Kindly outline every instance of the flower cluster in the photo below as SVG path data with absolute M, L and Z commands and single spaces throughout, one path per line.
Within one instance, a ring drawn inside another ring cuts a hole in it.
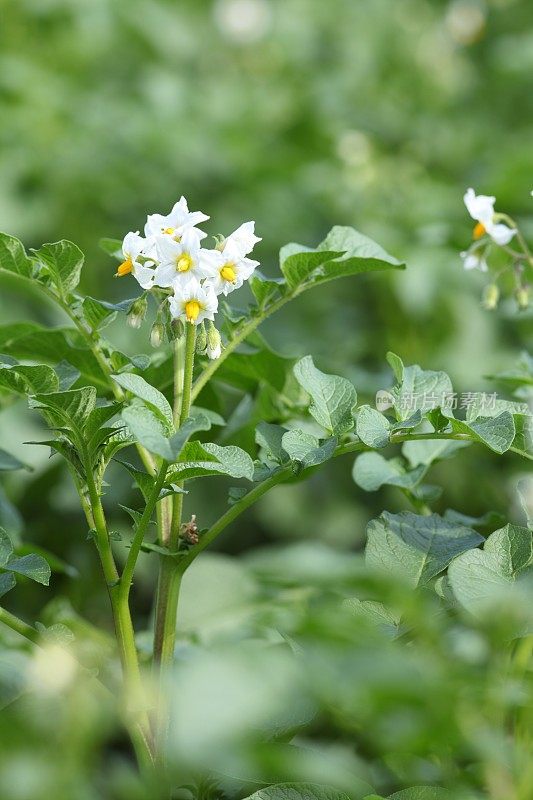
M 207 234 L 197 226 L 210 218 L 200 211 L 190 212 L 185 198 L 181 196 L 168 215 L 154 214 L 147 216 L 143 237 L 137 232 L 130 232 L 124 238 L 122 248 L 124 260 L 117 269 L 117 276 L 132 274 L 143 289 L 150 290 L 157 287 L 171 290 L 168 300 L 171 317 L 197 325 L 207 320 L 213 320 L 218 308 L 218 295 L 226 295 L 238 288 L 251 276 L 259 263 L 247 257 L 260 239 L 254 233 L 254 221 L 246 222 L 226 238 L 220 238 L 213 249 L 203 248 L 202 243 Z M 208 353 L 220 353 L 220 342 L 211 341 Z M 211 333 L 212 341 L 216 333 Z
M 472 243 L 466 251 L 461 252 L 464 269 L 469 270 L 478 269 L 482 272 L 489 272 L 488 257 L 492 247 L 500 248 L 511 260 L 510 268 L 501 269 L 493 282 L 486 286 L 483 293 L 483 306 L 490 310 L 497 307 L 501 293 L 496 280 L 509 269 L 513 271 L 515 282 L 515 296 L 519 309 L 526 309 L 529 304 L 529 287 L 526 280 L 526 273 L 533 265 L 531 253 L 514 220 L 505 213 L 496 212 L 494 207 L 496 200 L 495 196 L 476 195 L 474 189 L 469 188 L 464 195 L 463 199 L 468 212 L 476 222 L 472 232 Z M 517 241 L 510 246 L 515 236 Z

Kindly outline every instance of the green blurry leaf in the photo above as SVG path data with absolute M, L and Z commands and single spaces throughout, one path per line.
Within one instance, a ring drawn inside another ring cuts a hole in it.
M 67 302 L 69 296 L 78 286 L 84 261 L 84 255 L 76 245 L 66 239 L 61 241 L 43 245 L 39 250 L 33 250 L 36 256 L 44 265 L 61 298 Z
M 402 790 L 393 794 L 388 797 L 388 800 L 454 800 L 454 795 L 446 789 L 438 787 L 426 786 L 419 786 Z
M 27 577 L 41 584 L 48 586 L 51 574 L 50 566 L 43 557 L 35 554 L 30 554 L 17 558 L 13 558 L 6 563 L 3 568 L 10 571 Z
M 305 356 L 294 367 L 294 373 L 298 382 L 311 397 L 310 412 L 319 424 L 331 433 L 336 435 L 344 433 L 351 429 L 354 424 L 352 413 L 357 401 L 357 393 L 352 384 L 344 378 L 323 373 L 315 367 L 311 356 Z
M 31 470 L 31 467 L 24 463 L 14 456 L 6 451 L 0 448 L 0 471 L 12 471 L 22 469 Z
M 308 783 L 286 783 L 282 784 L 278 784 L 259 790 L 244 800 L 350 800 L 349 796 L 345 793 L 336 789 L 321 785 Z
M 381 413 L 367 405 L 362 405 L 357 413 L 356 420 L 356 433 L 363 442 L 369 446 L 377 448 L 386 446 L 389 442 L 390 438 L 390 424 L 387 418 Z
M 411 470 L 406 470 L 399 459 L 386 459 L 379 453 L 370 452 L 361 454 L 355 461 L 352 474 L 355 483 L 367 492 L 377 491 L 384 485 L 390 485 L 413 491 L 427 472 L 427 468 L 423 465 Z
M 357 598 L 348 598 L 342 602 L 343 607 L 355 616 L 359 617 L 381 628 L 387 633 L 392 636 L 396 636 L 398 632 L 400 617 L 397 613 L 387 608 L 383 603 L 370 600 L 364 600 L 362 601 Z
M 405 579 L 414 587 L 426 584 L 434 577 L 444 570 L 457 555 L 478 545 L 484 538 L 470 528 L 448 521 L 436 514 L 428 516 L 418 516 L 409 512 L 404 512 L 395 515 L 384 511 L 380 518 L 370 521 L 367 530 L 368 538 L 365 553 L 365 560 L 370 567 L 397 575 Z
M 104 252 L 120 261 L 123 261 L 122 244 L 122 240 L 111 238 L 104 237 L 99 240 L 99 246 Z
M 34 270 L 34 266 L 31 260 L 27 255 L 23 245 L 19 240 L 14 237 L 4 233 L 0 233 L 0 270 L 20 275 L 28 278 L 33 276 Z
M 16 586 L 16 580 L 14 575 L 10 572 L 0 574 L 0 598 L 4 596 L 8 592 Z
M 167 427 L 170 433 L 174 428 L 172 408 L 163 394 L 140 376 L 132 373 L 122 373 L 111 377 L 124 389 L 143 401 L 160 419 L 163 424 Z
M 4 567 L 13 553 L 13 546 L 11 540 L 6 531 L 2 528 L 0 528 L 0 567 Z
M 531 531 L 522 527 L 509 524 L 488 536 L 482 551 L 478 549 L 464 553 L 453 560 L 448 569 L 448 579 L 453 592 L 458 601 L 466 608 L 475 613 L 490 603 L 496 593 L 515 581 L 519 574 L 533 563 L 533 535 Z
M 269 423 L 264 421 L 260 421 L 255 428 L 255 439 L 258 445 L 264 449 L 268 456 L 279 462 L 287 461 L 287 454 L 284 449 L 282 444 L 283 436 L 287 433 L 287 429 L 282 426 Z

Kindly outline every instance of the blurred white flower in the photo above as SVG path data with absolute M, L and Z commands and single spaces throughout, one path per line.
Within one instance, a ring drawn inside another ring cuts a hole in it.
M 472 188 L 469 188 L 465 194 L 463 199 L 466 207 L 470 215 L 477 223 L 473 231 L 473 238 L 477 239 L 487 233 L 493 241 L 500 245 L 506 245 L 511 241 L 515 234 L 516 230 L 496 221 L 498 216 L 494 210 L 494 206 L 496 198 L 493 196 L 477 195 Z
M 484 252 L 477 250 L 471 251 L 464 251 L 460 254 L 463 261 L 463 266 L 465 270 L 469 270 L 478 269 L 483 272 L 488 272 L 488 266 Z
M 174 285 L 174 294 L 169 297 L 170 312 L 173 319 L 182 319 L 193 324 L 197 325 L 207 319 L 213 320 L 218 308 L 218 299 L 210 283 L 201 284 L 199 280 L 192 275 L 184 281 Z
M 168 215 L 154 214 L 148 216 L 144 231 L 146 236 L 157 236 L 162 234 L 170 236 L 178 241 L 186 230 L 192 228 L 205 221 L 209 220 L 209 216 L 200 211 L 192 212 L 189 211 L 186 198 L 182 196 L 179 201 L 175 204 Z M 198 229 L 197 234 L 200 241 L 208 235 Z
M 40 693 L 49 695 L 58 694 L 66 690 L 73 682 L 77 672 L 78 665 L 75 659 L 66 648 L 56 644 L 51 644 L 36 650 L 28 669 L 28 681 L 32 689 Z
M 180 283 L 187 282 L 191 275 L 199 279 L 207 276 L 207 272 L 202 262 L 199 232 L 196 228 L 191 227 L 184 231 L 179 242 L 168 236 L 156 236 L 156 249 L 159 263 L 155 271 L 154 284 L 161 287 L 170 287 Z
M 257 41 L 264 37 L 270 28 L 272 16 L 271 7 L 267 0 L 217 0 L 214 11 L 215 20 L 222 33 L 234 41 L 245 44 Z
M 124 261 L 119 265 L 116 274 L 119 278 L 131 273 L 143 289 L 149 289 L 153 284 L 154 270 L 149 267 L 154 265 L 153 259 L 154 251 L 154 241 L 152 237 L 145 238 L 141 237 L 138 232 L 129 232 L 124 238 L 122 246 L 122 250 Z M 141 263 L 140 258 L 147 259 Z

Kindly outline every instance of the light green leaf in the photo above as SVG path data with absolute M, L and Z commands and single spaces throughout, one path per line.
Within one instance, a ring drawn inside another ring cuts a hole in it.
M 282 444 L 283 436 L 288 432 L 285 427 L 262 421 L 257 424 L 255 431 L 255 439 L 257 444 L 266 451 L 268 457 L 280 462 L 287 461 L 287 454 L 284 449 Z
M 17 238 L 4 233 L 0 233 L 0 270 L 20 275 L 28 278 L 33 276 L 34 270 L 34 266 L 30 258 L 28 257 L 22 244 Z
M 211 427 L 211 423 L 207 416 L 203 414 L 198 414 L 185 420 L 176 433 L 171 437 L 169 441 L 172 452 L 172 457 L 175 462 L 179 458 L 185 444 L 194 433 L 201 431 L 208 431 Z
M 181 461 L 173 465 L 167 480 L 172 483 L 176 483 L 182 480 L 198 477 L 205 477 L 217 475 L 224 475 L 236 478 L 245 478 L 251 481 L 254 473 L 254 465 L 250 455 L 240 448 L 235 446 L 222 447 L 213 443 L 201 443 L 194 441 L 185 445 L 181 455 Z
M 298 382 L 311 397 L 310 412 L 319 424 L 332 434 L 343 434 L 352 428 L 354 424 L 352 412 L 357 402 L 357 393 L 352 384 L 344 378 L 323 373 L 315 367 L 311 356 L 305 356 L 294 367 L 294 373 Z
M 247 800 L 350 800 L 347 794 L 336 789 L 322 785 L 307 783 L 284 783 L 269 786 L 258 791 L 244 799 Z
M 511 446 L 511 450 L 526 458 L 533 460 L 533 415 L 513 415 L 516 433 Z
M 368 538 L 365 554 L 366 563 L 373 568 L 403 577 L 413 587 L 426 584 L 434 577 L 444 570 L 455 557 L 466 550 L 476 547 L 484 539 L 471 528 L 447 521 L 435 513 L 429 516 L 418 516 L 409 512 L 404 512 L 395 515 L 384 511 L 380 517 L 370 522 L 367 529 Z
M 390 485 L 411 491 L 415 489 L 426 473 L 428 469 L 423 465 L 407 472 L 399 459 L 385 459 L 380 453 L 368 452 L 360 455 L 355 461 L 352 474 L 355 483 L 364 490 L 369 492 L 376 491 L 384 485 Z
M 152 409 L 139 400 L 125 407 L 121 412 L 121 416 L 135 440 L 145 447 L 151 452 L 170 462 L 173 460 L 173 453 L 167 436 L 168 428 L 161 418 L 161 414 L 157 415 Z
M 438 787 L 428 786 L 419 786 L 402 790 L 389 796 L 388 800 L 453 800 L 452 794 L 446 789 Z
M 437 461 L 451 457 L 458 450 L 470 446 L 470 442 L 466 442 L 442 439 L 426 440 L 404 442 L 402 448 L 402 453 L 413 468 L 422 464 L 428 466 Z
M 370 600 L 362 600 L 354 597 L 343 600 L 342 607 L 354 615 L 361 618 L 381 628 L 387 633 L 392 636 L 396 636 L 398 632 L 400 618 L 399 614 L 387 608 L 383 603 Z
M 15 576 L 10 572 L 6 572 L 1 574 L 0 575 L 0 598 L 4 596 L 8 592 L 15 587 L 16 583 Z
M 516 432 L 514 420 L 512 414 L 507 411 L 503 411 L 499 416 L 484 418 L 480 417 L 469 423 L 454 419 L 450 419 L 450 424 L 453 431 L 459 433 L 464 433 L 470 435 L 477 441 L 485 445 L 495 452 L 501 454 L 507 451 L 512 445 Z
M 44 266 L 62 298 L 66 301 L 69 296 L 78 286 L 84 261 L 84 256 L 81 250 L 74 244 L 66 239 L 58 242 L 43 245 L 40 249 L 32 251 Z
M 30 554 L 18 558 L 14 558 L 10 560 L 4 565 L 4 569 L 27 577 L 41 584 L 48 586 L 51 574 L 50 566 L 44 558 L 35 554 Z
M 4 567 L 10 558 L 13 552 L 13 546 L 11 540 L 6 531 L 2 528 L 0 528 L 0 567 Z
M 307 280 L 326 261 L 341 257 L 343 255 L 342 251 L 336 251 L 314 250 L 305 246 L 294 243 L 290 243 L 281 248 L 280 253 L 280 267 L 290 287 L 295 287 Z
M 163 394 L 140 376 L 132 373 L 121 373 L 121 374 L 111 376 L 121 387 L 143 401 L 161 420 L 167 428 L 169 432 L 173 431 L 173 414 L 171 406 Z
M 387 418 L 377 410 L 367 405 L 362 405 L 357 413 L 356 420 L 356 432 L 360 439 L 366 444 L 371 447 L 377 448 L 386 446 L 389 442 L 390 438 L 390 424 Z
M 82 306 L 83 316 L 93 331 L 104 328 L 114 320 L 118 312 L 127 313 L 135 299 L 129 299 L 117 304 L 110 303 L 87 296 L 83 299 Z
M 392 391 L 395 401 L 394 407 L 399 420 L 407 420 L 418 410 L 425 412 L 435 408 L 441 408 L 451 410 L 453 403 L 453 389 L 451 381 L 448 375 L 443 371 L 422 370 L 419 364 L 405 367 L 401 359 L 395 354 L 388 352 L 387 359 L 392 368 L 396 378 L 397 385 Z
M 249 286 L 260 308 L 263 308 L 272 299 L 285 293 L 286 289 L 286 283 L 284 279 L 280 278 L 269 278 L 263 275 L 260 271 L 256 270 L 249 280 Z
M 292 460 L 303 461 L 307 454 L 319 446 L 319 438 L 301 430 L 297 430 L 293 429 L 286 432 L 282 438 L 282 447 Z

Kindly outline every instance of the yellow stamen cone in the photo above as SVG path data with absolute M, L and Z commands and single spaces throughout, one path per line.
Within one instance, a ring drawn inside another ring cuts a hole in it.
M 125 261 L 120 264 L 116 272 L 116 276 L 121 277 L 131 273 L 133 268 L 132 260 L 128 257 Z
M 486 229 L 484 225 L 480 222 L 478 222 L 475 226 L 473 230 L 473 239 L 476 240 L 480 238 L 486 233 Z
M 230 282 L 235 282 L 237 276 L 234 264 L 227 263 L 229 264 L 224 265 L 220 271 L 220 275 L 225 281 Z
M 196 300 L 190 300 L 185 303 L 185 313 L 187 321 L 191 323 L 194 323 L 198 317 L 200 312 L 200 303 Z

